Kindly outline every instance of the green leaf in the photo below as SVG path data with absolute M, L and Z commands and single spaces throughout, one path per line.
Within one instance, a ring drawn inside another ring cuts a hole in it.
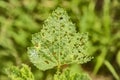
M 116 60 L 120 68 L 120 51 L 118 51 L 116 58 Z
M 54 77 L 54 80 L 91 80 L 89 76 L 88 75 L 84 73 L 79 73 L 73 72 L 72 73 L 70 69 L 65 69 L 67 70 L 63 71 L 63 73 L 59 75 L 56 74 Z
M 32 73 L 27 65 L 23 64 L 21 68 L 19 70 L 19 67 L 13 66 L 7 69 L 7 74 L 10 79 L 11 77 L 11 80 L 34 80 L 34 77 Z
M 71 22 L 69 17 L 66 12 L 66 11 L 61 8 L 57 8 L 51 15 L 52 16 L 49 16 L 47 20 L 45 20 L 43 27 L 41 31 L 33 35 L 32 38 L 33 47 L 29 47 L 28 50 L 28 52 L 31 62 L 37 67 L 41 70 L 45 70 L 50 69 L 56 66 L 59 67 L 65 64 L 78 63 L 84 63 L 89 61 L 93 58 L 86 55 L 85 52 L 86 44 L 88 37 L 86 33 L 82 34 L 76 32 L 75 25 Z
M 109 70 L 115 78 L 117 80 L 119 80 L 120 79 L 119 76 L 112 65 L 111 65 L 109 61 L 105 60 L 104 63 Z

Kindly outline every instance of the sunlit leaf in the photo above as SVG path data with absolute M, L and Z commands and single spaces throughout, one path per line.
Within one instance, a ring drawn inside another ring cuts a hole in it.
M 50 15 L 47 20 L 45 20 L 43 27 L 41 31 L 33 35 L 32 38 L 33 47 L 29 47 L 28 50 L 28 52 L 31 62 L 37 67 L 41 70 L 45 70 L 50 69 L 56 66 L 60 67 L 61 65 L 75 63 L 83 63 L 87 62 L 91 60 L 91 57 L 87 56 L 87 54 L 85 54 L 85 51 L 87 39 L 87 35 L 86 33 L 82 34 L 76 32 L 75 25 L 71 22 L 69 17 L 66 12 L 62 8 L 58 8 Z

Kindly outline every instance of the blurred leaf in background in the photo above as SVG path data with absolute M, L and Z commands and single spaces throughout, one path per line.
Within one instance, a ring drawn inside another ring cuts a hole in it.
M 5 71 L 7 71 L 8 78 L 9 76 L 11 80 L 34 80 L 34 77 L 30 70 L 30 69 L 27 65 L 23 64 L 22 65 L 20 69 L 18 68 L 20 67 L 13 66 L 9 68 Z
M 30 36 L 32 32 L 33 34 L 35 31 L 39 31 L 40 29 L 40 23 L 37 22 L 33 17 L 31 12 L 35 7 L 35 3 L 33 6 L 33 3 L 31 3 L 28 5 L 32 7 L 29 9 L 24 9 L 28 6 L 27 5 L 25 6 L 23 5 L 24 1 L 16 0 L 0 0 L 0 65 L 1 63 L 0 67 L 3 68 L 10 65 L 11 64 L 13 64 L 18 65 L 22 63 L 20 62 L 26 62 L 24 61 L 30 62 L 26 59 L 28 59 L 26 55 L 26 47 L 31 44 L 29 44 L 30 40 Z M 3 73 L 3 69 L 0 70 L 0 74 L 2 77 Z M 5 78 L 1 77 L 0 78 L 2 80 Z M 30 2 L 29 0 L 28 2 Z
M 96 2 L 96 5 L 94 1 L 90 1 L 90 4 L 89 2 L 88 7 L 86 6 L 84 6 L 82 10 L 83 13 L 80 18 L 79 25 L 79 29 L 81 32 L 85 32 L 88 31 L 90 35 L 90 39 L 88 52 L 89 52 L 94 55 L 96 56 L 95 65 L 93 72 L 95 74 L 97 74 L 100 69 L 103 65 L 104 64 L 112 74 L 116 80 L 120 79 L 119 78 L 119 76 L 118 76 L 120 73 L 117 73 L 115 70 L 115 68 L 116 66 L 110 64 L 116 63 L 112 62 L 113 60 L 114 62 L 115 54 L 116 56 L 119 49 L 118 50 L 119 46 L 120 48 L 119 41 L 116 41 L 120 39 L 117 35 L 120 31 L 120 25 L 119 27 L 114 25 L 113 22 L 114 24 L 115 19 L 113 19 L 113 16 L 117 15 L 112 13 L 114 12 L 113 9 L 114 9 L 113 5 L 115 4 L 115 1 L 105 0 L 96 0 L 102 3 L 102 8 L 100 12 L 99 13 L 95 13 L 95 9 L 99 3 Z M 114 29 L 116 26 L 117 30 L 115 31 Z M 107 61 L 108 64 L 106 64 L 106 59 Z M 119 21 L 117 22 L 116 20 L 116 23 L 119 23 Z M 116 65 L 118 66 L 117 63 Z M 118 3 L 117 1 L 116 3 Z M 111 4 L 112 6 L 110 6 Z M 116 6 L 118 6 L 117 4 Z M 116 33 L 113 33 L 114 32 Z M 115 38 L 116 37 L 118 38 Z

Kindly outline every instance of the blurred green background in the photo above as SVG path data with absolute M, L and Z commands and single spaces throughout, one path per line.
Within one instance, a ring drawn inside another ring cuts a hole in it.
M 88 32 L 89 34 L 89 38 L 88 49 L 87 51 L 89 54 L 94 56 L 94 60 L 86 64 L 82 65 L 82 69 L 91 74 L 92 72 L 91 78 L 92 76 L 93 80 L 97 80 L 98 77 L 99 79 L 100 80 L 118 80 L 120 73 L 120 1 L 118 0 L 0 0 L 0 80 L 9 80 L 4 71 L 4 68 L 9 67 L 7 66 L 14 65 L 18 66 L 23 63 L 28 64 L 31 68 L 32 72 L 34 73 L 35 77 L 36 80 L 50 80 L 48 76 L 52 75 L 51 70 L 43 72 L 35 68 L 30 61 L 27 55 L 27 47 L 31 45 L 31 34 L 38 32 L 39 32 L 42 27 L 43 24 L 45 19 L 49 16 L 52 11 L 58 7 L 61 7 L 65 9 L 71 18 L 71 19 L 76 26 L 76 30 L 79 32 Z

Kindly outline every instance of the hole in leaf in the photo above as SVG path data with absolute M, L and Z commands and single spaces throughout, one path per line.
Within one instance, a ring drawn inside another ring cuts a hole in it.
M 53 30 L 53 33 L 55 33 L 55 30 Z
M 60 26 L 63 28 L 64 26 L 65 25 Z
M 44 28 L 44 30 L 49 30 L 46 28 Z
M 70 36 L 75 36 L 71 33 L 69 33 Z
M 78 52 L 81 53 L 80 49 Z
M 70 40 L 67 42 L 70 43 L 72 41 Z
M 76 39 L 79 40 L 79 38 Z
M 81 36 L 80 41 L 83 41 L 83 37 L 82 38 Z
M 42 33 L 42 36 L 44 36 L 44 33 Z
M 66 34 L 65 32 L 64 36 L 68 35 Z
M 60 17 L 60 20 L 64 19 L 62 18 L 64 17 Z
M 62 53 L 59 54 L 62 55 Z
M 47 62 L 46 60 L 45 63 L 49 64 L 48 60 Z
M 74 55 L 74 59 L 76 59 L 78 56 L 79 55 Z

